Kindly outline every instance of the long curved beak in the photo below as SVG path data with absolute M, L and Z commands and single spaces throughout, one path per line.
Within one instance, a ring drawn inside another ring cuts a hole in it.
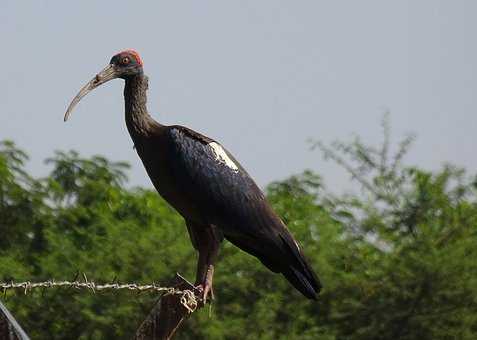
M 71 102 L 64 116 L 64 121 L 66 122 L 75 106 L 79 103 L 81 99 L 94 89 L 99 86 L 113 79 L 117 78 L 117 73 L 113 64 L 110 64 L 105 68 L 101 71 L 91 80 L 84 86 L 81 89 Z

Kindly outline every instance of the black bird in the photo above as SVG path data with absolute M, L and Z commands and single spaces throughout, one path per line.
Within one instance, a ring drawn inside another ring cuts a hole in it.
M 125 118 L 127 127 L 138 154 L 154 186 L 162 197 L 174 207 L 184 218 L 193 245 L 199 252 L 196 283 L 201 290 L 204 302 L 210 292 L 213 299 L 212 284 L 215 262 L 220 244 L 224 237 L 236 246 L 258 258 L 271 271 L 283 274 L 294 287 L 309 299 L 316 299 L 321 287 L 319 280 L 303 254 L 299 246 L 283 222 L 272 209 L 262 192 L 245 170 L 233 156 L 216 141 L 188 128 L 176 125 L 166 126 L 156 121 L 149 115 L 146 105 L 146 92 L 148 88 L 148 79 L 143 70 L 143 63 L 138 53 L 133 50 L 126 50 L 113 56 L 108 66 L 101 71 L 80 90 L 67 109 L 64 119 L 66 121 L 75 105 L 88 93 L 95 88 L 115 78 L 124 79 Z

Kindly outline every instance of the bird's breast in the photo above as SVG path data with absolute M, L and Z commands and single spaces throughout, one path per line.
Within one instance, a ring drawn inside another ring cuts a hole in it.
M 152 183 L 159 194 L 187 220 L 193 220 L 197 221 L 201 220 L 200 211 L 187 192 L 187 188 L 184 188 L 182 183 L 179 182 L 172 168 L 168 151 L 166 146 L 161 147 L 163 144 L 156 141 L 148 143 L 136 143 L 136 150 L 150 178 Z

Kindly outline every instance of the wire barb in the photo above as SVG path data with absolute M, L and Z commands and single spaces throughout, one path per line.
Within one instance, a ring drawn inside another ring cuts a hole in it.
M 36 289 L 45 288 L 43 289 L 60 287 L 73 288 L 79 290 L 83 289 L 90 290 L 94 293 L 106 291 L 119 290 L 124 290 L 140 292 L 159 292 L 168 295 L 180 295 L 180 302 L 190 313 L 194 312 L 198 305 L 198 302 L 193 291 L 189 290 L 180 290 L 173 287 L 162 287 L 154 283 L 142 285 L 135 283 L 130 283 L 120 284 L 116 282 L 112 283 L 97 284 L 93 281 L 88 280 L 85 274 L 83 273 L 84 282 L 75 280 L 76 281 L 55 281 L 54 279 L 42 282 L 32 282 L 28 281 L 20 282 L 0 282 L 0 289 L 5 295 L 8 290 L 23 290 L 24 294 Z

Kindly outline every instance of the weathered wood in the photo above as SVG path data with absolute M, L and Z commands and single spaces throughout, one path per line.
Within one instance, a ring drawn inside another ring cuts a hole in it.
M 0 302 L 0 340 L 29 340 L 29 338 L 15 319 L 5 306 Z
M 184 305 L 185 301 L 183 296 L 174 294 L 164 294 L 157 302 L 147 317 L 140 326 L 133 339 L 136 340 L 160 340 L 171 339 L 184 321 L 197 309 L 201 307 L 200 298 L 200 292 L 189 282 L 177 273 L 170 285 L 181 291 L 188 290 L 192 291 L 197 301 L 199 301 L 199 305 L 188 306 Z

